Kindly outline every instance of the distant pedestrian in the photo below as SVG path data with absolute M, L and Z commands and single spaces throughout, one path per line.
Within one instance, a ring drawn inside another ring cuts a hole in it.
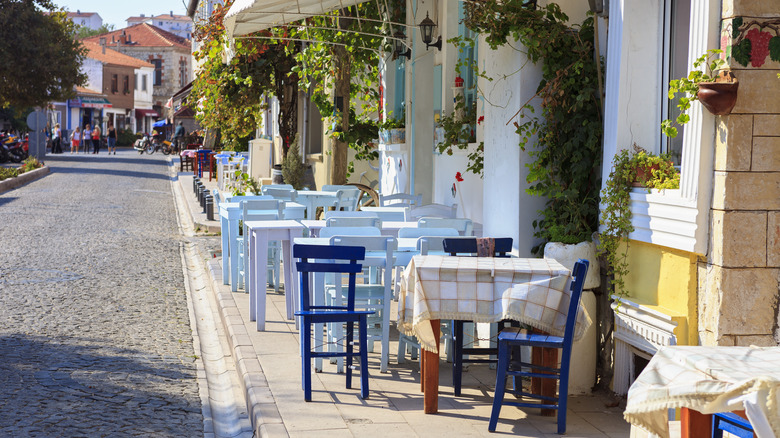
M 61 141 L 61 133 L 60 124 L 56 123 L 52 132 L 53 139 L 52 144 L 52 154 L 62 154 Z
M 180 121 L 177 126 L 174 135 L 174 144 L 176 148 L 177 152 L 178 151 L 182 150 L 182 144 L 185 134 L 185 130 L 183 126 L 183 123 Z
M 76 154 L 78 154 L 81 137 L 81 128 L 77 126 L 76 128 L 71 135 L 71 154 L 73 154 L 75 149 Z
M 92 130 L 90 126 L 90 124 L 86 124 L 82 132 L 83 145 L 85 154 L 88 153 L 91 145 L 92 139 Z
M 93 153 L 93 154 L 97 154 L 99 153 L 101 137 L 101 131 L 99 126 L 95 126 L 92 133 Z
M 116 145 L 118 137 L 117 135 L 117 131 L 114 127 L 112 123 L 109 123 L 107 133 L 108 152 L 109 156 L 113 152 L 114 156 L 116 153 Z

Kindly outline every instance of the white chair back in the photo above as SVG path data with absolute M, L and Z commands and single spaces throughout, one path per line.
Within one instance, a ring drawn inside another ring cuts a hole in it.
M 291 188 L 276 187 L 268 186 L 262 186 L 261 189 L 263 195 L 271 196 L 275 199 L 294 202 L 297 200 L 297 191 Z
M 411 208 L 409 215 L 412 220 L 417 220 L 423 217 L 453 218 L 456 218 L 457 212 L 457 204 L 453 204 L 452 206 L 448 206 L 440 204 L 430 204 Z
M 457 230 L 453 228 L 400 228 L 398 234 L 399 238 L 417 238 L 425 236 L 432 236 L 453 237 L 460 236 Z
M 381 229 L 381 220 L 377 217 L 333 217 L 326 219 L 326 227 L 373 227 Z
M 324 211 L 324 219 L 326 220 L 330 218 L 339 217 L 351 217 L 349 218 L 358 217 L 363 217 L 378 218 L 377 214 L 372 212 L 364 211 Z
M 438 253 L 445 254 L 444 252 L 443 243 L 444 239 L 451 238 L 450 236 L 424 236 L 417 239 L 417 249 L 421 255 L 427 255 L 430 253 Z
M 227 195 L 224 198 L 223 202 L 232 203 L 240 203 L 247 200 L 273 200 L 274 198 L 270 196 L 260 195 L 243 195 L 239 196 Z
M 409 216 L 409 207 L 397 207 L 365 207 L 360 211 L 365 211 L 374 214 L 384 222 L 391 221 L 396 221 L 403 222 L 408 220 Z
M 421 205 L 422 201 L 422 194 L 414 195 L 403 193 L 396 193 L 398 194 L 384 195 L 379 194 L 379 200 L 380 206 L 417 206 Z
M 423 217 L 418 220 L 418 228 L 453 228 L 457 230 L 461 236 L 473 236 L 473 223 L 470 219 L 464 218 L 458 218 L 454 219 L 446 218 L 439 218 Z
M 381 236 L 381 232 L 380 229 L 372 227 L 323 227 L 319 233 L 319 237 L 324 238 L 330 238 L 334 236 Z

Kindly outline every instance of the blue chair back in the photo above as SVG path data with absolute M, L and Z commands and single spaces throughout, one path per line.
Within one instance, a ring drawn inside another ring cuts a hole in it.
M 456 237 L 454 238 L 445 239 L 443 242 L 444 251 L 453 256 L 460 254 L 464 254 L 468 253 L 476 255 L 477 253 L 477 237 Z M 494 257 L 509 257 L 508 253 L 511 253 L 513 240 L 512 238 L 506 237 L 508 238 L 495 238 Z
M 365 258 L 365 251 L 364 247 L 346 246 L 304 245 L 296 243 L 293 247 L 293 256 L 301 260 L 295 264 L 300 275 L 300 301 L 301 309 L 305 312 L 313 310 L 341 310 L 354 311 L 355 305 L 355 295 L 356 275 L 362 272 L 362 264 L 357 263 Z M 345 306 L 330 306 L 326 305 L 318 306 L 311 305 L 310 294 L 309 273 L 329 273 L 348 274 L 348 298 Z
M 580 301 L 585 279 L 589 266 L 589 261 L 585 259 L 579 259 L 575 264 L 572 270 L 572 277 L 570 289 L 571 293 L 566 324 L 563 337 L 564 341 L 561 362 L 561 369 L 568 369 L 577 317 L 580 305 Z

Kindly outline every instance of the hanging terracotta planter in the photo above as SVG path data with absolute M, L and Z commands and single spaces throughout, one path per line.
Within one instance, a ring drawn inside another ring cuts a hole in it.
M 729 71 L 721 71 L 715 82 L 699 82 L 699 90 L 697 94 L 699 100 L 706 109 L 715 115 L 727 115 L 731 113 L 736 103 L 739 83 L 736 77 Z

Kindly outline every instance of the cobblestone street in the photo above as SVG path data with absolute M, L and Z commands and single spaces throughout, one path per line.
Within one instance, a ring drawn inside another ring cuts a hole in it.
M 180 249 L 180 238 L 172 196 L 167 159 L 160 154 L 139 156 L 135 151 L 120 150 L 117 155 L 58 155 L 45 157 L 52 174 L 0 196 L 0 412 L 0 436 L 202 436 L 203 422 Z

